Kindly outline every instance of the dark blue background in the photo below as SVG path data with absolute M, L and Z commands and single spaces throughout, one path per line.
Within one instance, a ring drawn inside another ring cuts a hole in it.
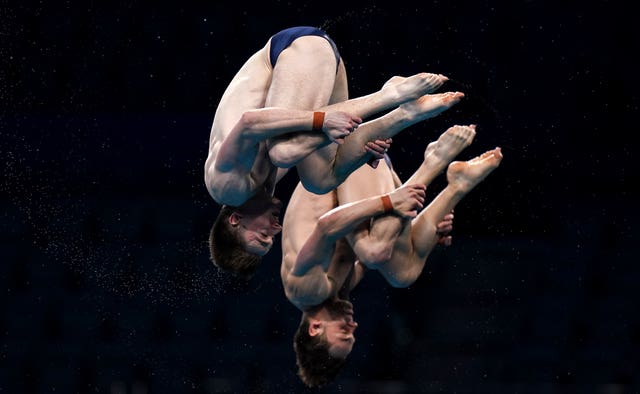
M 457 206 L 453 247 L 434 251 L 421 278 L 410 289 L 392 289 L 375 274 L 367 277 L 353 293 L 359 327 L 357 344 L 340 378 L 321 392 L 452 393 L 627 393 L 639 391 L 640 322 L 636 288 L 640 277 L 637 247 L 637 167 L 632 164 L 639 103 L 634 13 L 614 2 L 478 1 L 469 4 L 447 1 L 369 5 L 277 1 L 260 3 L 176 2 L 167 5 L 138 1 L 125 3 L 65 2 L 11 5 L 0 10 L 0 151 L 2 160 L 0 228 L 0 391 L 8 393 L 89 392 L 132 393 L 305 392 L 296 375 L 292 339 L 300 313 L 285 300 L 278 275 L 280 255 L 276 247 L 253 280 L 245 285 L 218 274 L 208 259 L 207 235 L 218 208 L 205 191 L 203 173 L 211 122 L 220 95 L 241 64 L 277 30 L 296 25 L 320 25 L 335 39 L 346 63 L 352 97 L 374 92 L 392 75 L 406 76 L 423 71 L 442 73 L 452 78 L 441 90 L 461 90 L 467 95 L 453 110 L 399 133 L 390 152 L 400 176 L 405 180 L 420 162 L 425 145 L 451 125 L 477 123 L 477 138 L 459 157 L 465 160 L 500 145 L 506 155 L 501 167 Z M 286 202 L 297 176 L 290 172 L 276 194 Z M 434 194 L 444 185 L 441 178 L 430 189 Z

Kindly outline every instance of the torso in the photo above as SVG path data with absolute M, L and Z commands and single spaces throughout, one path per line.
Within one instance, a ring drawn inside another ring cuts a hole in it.
M 249 58 L 234 77 L 224 93 L 216 110 L 214 121 L 211 130 L 208 156 L 205 163 L 205 182 L 212 197 L 221 204 L 236 205 L 240 202 L 245 201 L 256 193 L 258 188 L 264 187 L 268 193 L 272 194 L 277 181 L 278 171 L 269 158 L 265 142 L 260 143 L 256 151 L 255 159 L 250 172 L 236 169 L 224 173 L 215 170 L 215 161 L 221 144 L 229 134 L 244 112 L 264 107 L 272 80 L 273 72 L 272 62 L 270 58 L 271 44 L 271 38 L 265 46 Z M 346 73 L 343 62 L 339 61 L 335 85 L 330 98 L 330 103 L 347 100 Z M 290 30 L 296 34 L 288 38 L 303 37 L 308 34 L 315 35 L 322 35 L 317 32 L 308 32 L 306 28 Z M 327 38 L 333 48 L 336 59 L 340 58 L 335 45 L 331 40 Z M 285 46 L 275 43 L 280 46 L 276 55 L 291 44 L 287 39 Z M 294 104 L 290 108 L 298 108 Z M 208 172 L 209 167 L 214 170 Z
M 281 277 L 286 296 L 295 306 L 302 310 L 306 310 L 311 304 L 315 304 L 313 289 L 317 289 L 319 285 L 326 282 L 326 272 L 320 267 L 315 267 L 302 277 L 298 277 L 289 275 L 295 264 L 298 253 L 315 227 L 319 217 L 335 207 L 337 203 L 335 192 L 322 195 L 318 195 L 308 192 L 299 182 L 289 200 L 282 227 L 282 254 Z
M 211 130 L 208 155 L 205 165 L 205 180 L 212 197 L 217 201 L 224 203 L 231 198 L 241 198 L 237 196 L 244 195 L 241 199 L 245 200 L 254 195 L 259 187 L 267 185 L 267 189 L 273 189 L 277 169 L 269 159 L 265 143 L 261 142 L 257 148 L 256 156 L 250 173 L 240 173 L 236 171 L 221 173 L 215 171 L 215 162 L 220 145 L 225 139 L 239 120 L 244 112 L 264 107 L 265 100 L 271 79 L 272 69 L 269 59 L 269 43 L 267 45 L 250 57 L 234 77 L 224 93 L 217 108 Z M 227 180 L 232 180 L 240 185 L 233 185 L 237 190 L 222 190 L 225 188 L 211 187 L 213 180 L 210 178 L 216 178 L 220 185 L 228 184 Z M 213 174 L 208 173 L 206 169 L 214 167 Z M 225 194 L 234 194 L 229 197 Z

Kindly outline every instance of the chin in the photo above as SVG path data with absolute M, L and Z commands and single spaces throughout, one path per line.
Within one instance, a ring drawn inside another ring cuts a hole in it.
M 245 249 L 247 252 L 258 256 L 263 257 L 270 251 L 270 248 L 266 249 L 262 248 L 254 248 L 256 249 L 250 248 Z
M 264 250 L 262 251 L 258 252 L 260 253 L 254 253 L 257 255 L 261 257 L 263 257 L 270 251 L 268 250 Z

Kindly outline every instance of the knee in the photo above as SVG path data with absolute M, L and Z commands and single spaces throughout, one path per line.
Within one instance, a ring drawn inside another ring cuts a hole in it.
M 338 186 L 331 182 L 330 183 L 329 177 L 323 177 L 317 177 L 320 179 L 310 179 L 307 177 L 301 177 L 300 180 L 301 183 L 306 190 L 312 193 L 320 195 L 326 194 L 332 191 Z
M 388 278 L 388 281 L 391 286 L 395 288 L 406 288 L 412 285 L 417 279 L 420 273 L 408 272 L 402 272 L 395 275 L 391 278 Z
M 291 168 L 295 166 L 294 158 L 291 153 L 287 148 L 286 144 L 282 143 L 275 143 L 269 147 L 268 153 L 271 161 L 276 167 L 283 168 Z
M 393 245 L 386 242 L 372 242 L 374 243 L 369 243 L 356 252 L 359 258 L 367 267 L 375 269 L 381 265 L 388 262 L 391 258 L 393 250 Z

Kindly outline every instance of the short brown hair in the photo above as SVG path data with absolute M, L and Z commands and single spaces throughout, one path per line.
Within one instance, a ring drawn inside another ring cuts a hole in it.
M 254 275 L 261 261 L 261 256 L 247 252 L 238 238 L 237 231 L 230 226 L 228 219 L 234 211 L 234 207 L 223 205 L 212 227 L 209 240 L 210 254 L 210 258 L 214 265 L 223 271 L 228 272 L 248 280 Z
M 322 386 L 333 380 L 342 369 L 346 362 L 346 359 L 333 357 L 329 352 L 329 347 L 324 334 L 317 336 L 309 336 L 309 329 L 310 326 L 308 316 L 304 313 L 300 324 L 294 336 L 294 350 L 296 354 L 296 362 L 298 369 L 298 375 L 306 386 L 313 388 Z

